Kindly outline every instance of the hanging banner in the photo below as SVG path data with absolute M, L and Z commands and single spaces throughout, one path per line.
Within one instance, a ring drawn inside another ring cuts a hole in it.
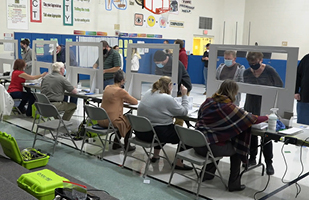
M 27 7 L 28 1 L 26 0 L 18 0 L 20 1 L 12 0 L 7 0 L 7 25 L 8 29 L 28 29 L 28 18 Z
M 30 12 L 31 16 L 30 21 L 33 22 L 41 23 L 42 21 L 42 4 L 41 0 L 30 0 Z
M 73 0 L 63 0 L 63 24 L 66 26 L 73 26 Z

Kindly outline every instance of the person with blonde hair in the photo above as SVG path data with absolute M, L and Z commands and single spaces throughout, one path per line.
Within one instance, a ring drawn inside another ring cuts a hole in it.
M 132 48 L 132 52 L 131 67 L 131 71 L 137 72 L 139 69 L 139 61 L 141 58 L 140 54 L 138 53 L 136 48 Z
M 75 94 L 77 93 L 77 89 L 64 77 L 65 72 L 65 68 L 63 63 L 61 62 L 55 62 L 57 63 L 53 63 L 52 68 L 53 68 L 52 73 L 48 75 L 42 80 L 41 85 L 41 93 L 46 95 L 50 102 L 60 111 L 65 111 L 64 115 L 62 117 L 63 120 L 69 121 L 77 108 L 77 105 L 74 103 L 69 103 L 65 101 L 64 100 L 64 95 L 65 91 Z
M 195 128 L 203 133 L 205 136 L 215 157 L 228 156 L 230 157 L 230 174 L 228 184 L 229 191 L 239 191 L 245 189 L 245 185 L 241 185 L 240 174 L 240 169 L 241 161 L 245 163 L 248 161 L 247 156 L 249 152 L 250 138 L 251 137 L 250 128 L 252 124 L 256 124 L 267 120 L 268 116 L 257 116 L 249 113 L 242 109 L 241 109 L 234 104 L 236 94 L 238 93 L 238 84 L 234 81 L 227 78 L 221 85 L 218 91 L 211 97 L 206 99 L 204 103 L 200 107 L 198 113 L 198 119 Z M 202 147 L 194 148 L 196 153 L 202 156 L 206 156 L 207 151 L 207 147 Z M 212 163 L 207 165 L 206 172 L 214 174 L 216 170 L 215 164 Z M 206 173 L 203 178 L 203 181 L 213 179 L 214 176 Z
M 173 85 L 170 77 L 164 76 L 157 81 L 153 84 L 152 89 L 148 90 L 144 95 L 138 107 L 137 111 L 137 115 L 145 117 L 149 119 L 155 130 L 161 143 L 168 143 L 177 144 L 179 143 L 179 139 L 176 132 L 174 128 L 173 119 L 174 116 L 184 116 L 188 114 L 188 109 L 187 88 L 181 84 L 180 89 L 182 96 L 182 102 L 179 106 L 171 95 Z M 143 141 L 151 142 L 153 138 L 153 133 L 149 132 L 143 133 L 135 132 L 136 137 Z M 186 170 L 191 170 L 192 168 L 182 163 L 181 160 L 177 160 L 175 164 L 175 169 Z M 151 158 L 151 162 L 156 162 L 159 158 L 160 146 L 156 146 L 154 149 L 154 156 Z

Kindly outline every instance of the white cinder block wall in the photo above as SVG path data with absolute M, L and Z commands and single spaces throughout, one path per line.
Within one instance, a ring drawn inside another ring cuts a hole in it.
M 134 26 L 134 13 L 141 13 L 147 15 L 150 13 L 142 8 L 136 4 L 134 6 L 128 5 L 127 10 L 118 10 L 114 8 L 110 12 L 105 9 L 105 0 L 90 0 L 90 4 L 75 0 L 74 1 L 74 6 L 85 7 L 90 7 L 90 13 L 81 13 L 74 11 L 74 16 L 76 16 L 90 19 L 91 23 L 74 23 L 74 26 L 63 26 L 63 19 L 43 18 L 42 23 L 30 23 L 30 17 L 29 20 L 29 30 L 15 30 L 7 29 L 6 14 L 7 16 L 6 0 L 2 0 L 0 3 L 0 38 L 3 39 L 3 33 L 24 32 L 73 34 L 73 30 L 98 31 L 102 31 L 107 32 L 109 36 L 115 36 L 114 24 L 120 24 L 120 31 L 124 32 L 141 33 L 147 33 L 162 34 L 164 38 L 171 39 L 176 39 L 178 38 L 186 40 L 186 49 L 192 52 L 193 35 L 201 36 L 203 30 L 198 28 L 198 24 L 200 16 L 213 18 L 213 29 L 208 31 L 208 35 L 214 37 L 214 42 L 222 44 L 223 38 L 223 24 L 226 20 L 225 39 L 224 38 L 225 44 L 235 44 L 236 22 L 238 22 L 237 40 L 237 44 L 242 44 L 243 34 L 245 0 L 192 0 L 192 4 L 195 8 L 190 14 L 180 12 L 178 15 L 169 14 L 169 20 L 185 21 L 185 28 L 169 28 L 165 29 L 159 28 L 154 28 L 138 27 Z M 43 7 L 43 12 L 63 15 L 62 14 L 62 9 L 51 9 Z M 63 1 L 61 0 L 53 0 L 45 2 L 57 3 L 62 5 Z M 30 5 L 28 5 L 28 12 L 30 12 Z M 179 0 L 180 4 L 183 0 Z
M 246 0 L 245 7 L 244 32 L 243 37 L 244 44 L 248 44 L 248 24 L 251 22 L 250 44 L 253 45 L 257 41 L 259 45 L 272 46 L 281 46 L 283 41 L 288 41 L 288 46 L 300 48 L 299 55 L 299 59 L 300 59 L 309 52 L 309 39 L 308 35 L 309 29 L 309 25 L 308 21 L 309 17 L 309 1 L 303 0 L 295 0 L 291 1 L 287 0 Z

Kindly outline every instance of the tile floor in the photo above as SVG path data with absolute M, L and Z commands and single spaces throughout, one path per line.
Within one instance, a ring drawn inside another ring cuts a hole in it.
M 176 174 L 173 179 L 172 184 L 178 187 L 167 187 L 166 183 L 170 176 L 170 168 L 168 164 L 164 159 L 160 159 L 159 162 L 150 165 L 149 176 L 143 179 L 140 173 L 143 173 L 145 163 L 139 161 L 129 157 L 126 162 L 124 170 L 119 167 L 122 163 L 123 155 L 123 151 L 115 151 L 108 149 L 103 162 L 92 156 L 100 153 L 99 149 L 89 144 L 86 145 L 85 150 L 90 154 L 81 154 L 77 151 L 62 144 L 72 145 L 71 141 L 61 140 L 61 144 L 57 145 L 55 154 L 51 159 L 49 164 L 70 175 L 79 177 L 87 183 L 96 187 L 112 191 L 112 195 L 120 199 L 194 199 L 194 194 L 197 184 Z M 282 178 L 285 175 L 283 181 L 288 181 L 298 177 L 302 169 L 300 158 L 301 155 L 305 173 L 309 171 L 308 148 L 289 145 L 283 146 L 283 143 L 274 143 L 274 162 L 275 174 L 270 177 L 269 185 L 264 192 L 257 194 L 256 198 L 258 199 L 283 185 Z M 242 183 L 246 185 L 246 189 L 240 192 L 229 192 L 225 190 L 223 185 L 218 178 L 203 183 L 201 187 L 201 199 L 254 199 L 254 194 L 259 191 L 264 189 L 269 177 L 265 175 L 261 177 L 261 168 L 258 168 L 244 174 L 242 178 Z M 21 148 L 32 146 L 33 136 L 30 131 L 32 124 L 32 119 L 18 116 L 5 117 L 5 121 L 10 123 L 1 122 L 1 131 L 5 131 L 14 135 Z M 284 190 L 269 198 L 270 199 L 294 199 L 297 191 L 296 185 L 292 185 Z M 191 96 L 194 96 L 194 103 L 200 104 L 207 98 L 203 95 L 204 89 L 202 85 L 194 85 Z M 309 193 L 309 177 L 299 181 L 301 188 L 301 192 L 296 199 L 308 199 Z M 74 122 L 72 130 L 76 129 L 82 120 L 82 102 L 78 101 L 79 106 L 72 120 Z M 224 177 L 226 182 L 229 174 L 229 158 L 223 158 L 219 165 Z M 36 148 L 40 148 L 44 152 L 49 152 L 51 149 L 51 144 L 44 142 L 38 142 Z M 166 145 L 165 148 L 170 158 L 174 157 L 176 146 L 172 145 Z M 136 151 L 131 154 L 146 159 L 144 152 L 138 147 Z M 185 174 L 194 177 L 194 172 L 190 171 Z M 77 141 L 78 147 L 81 147 L 81 141 Z M 284 158 L 286 159 L 287 167 L 287 172 L 285 173 L 286 167 Z M 141 188 L 136 191 L 136 187 Z

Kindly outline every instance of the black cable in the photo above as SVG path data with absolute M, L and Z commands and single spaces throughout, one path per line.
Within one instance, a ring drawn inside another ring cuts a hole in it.
M 268 179 L 266 184 L 263 190 L 259 191 L 257 191 L 254 195 L 254 199 L 257 200 L 256 195 L 265 191 L 268 186 L 268 185 L 270 181 L 270 175 L 268 175 Z
M 284 178 L 287 172 L 288 167 L 285 156 L 283 152 L 283 147 L 284 149 L 285 144 L 283 144 L 281 149 L 281 153 L 283 157 L 286 168 L 282 178 L 281 179 L 282 183 L 284 183 L 285 184 L 289 182 L 285 182 L 284 179 Z M 285 142 L 288 142 L 289 138 L 288 140 Z
M 107 194 L 110 195 L 107 191 L 99 189 L 87 189 L 87 191 L 102 191 Z

